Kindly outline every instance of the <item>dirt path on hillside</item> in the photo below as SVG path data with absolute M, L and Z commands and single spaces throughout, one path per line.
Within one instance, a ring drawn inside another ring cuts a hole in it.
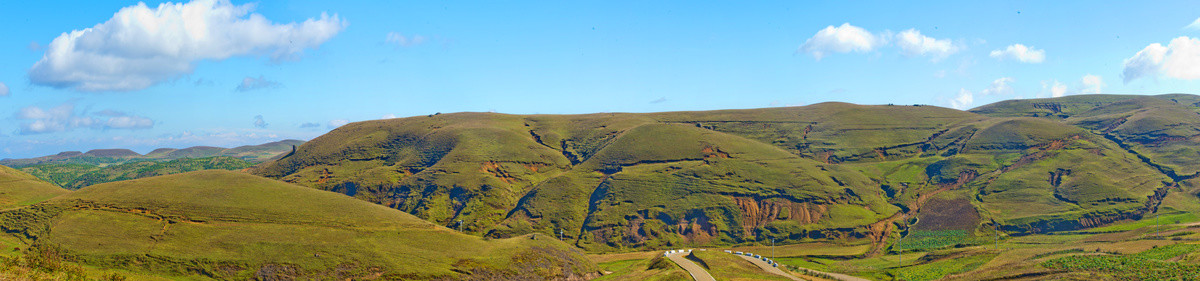
M 686 255 L 691 253 L 689 252 L 680 252 L 667 255 L 667 258 L 674 262 L 688 272 L 695 281 L 716 281 L 716 279 L 709 274 L 705 269 L 692 261 L 684 257 Z

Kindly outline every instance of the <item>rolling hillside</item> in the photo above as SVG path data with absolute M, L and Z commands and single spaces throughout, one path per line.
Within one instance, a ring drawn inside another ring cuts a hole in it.
M 1102 96 L 1092 95 L 1065 97 L 1058 99 L 1043 99 L 1008 101 L 980 107 L 971 111 L 991 116 L 1012 115 L 1039 116 L 1043 118 L 1055 119 L 1090 130 L 1115 142 L 1146 159 L 1148 164 L 1179 180 L 1200 176 L 1200 130 L 1200 97 L 1192 95 L 1171 94 L 1155 96 Z
M 0 166 L 0 210 L 6 210 L 34 204 L 44 201 L 59 195 L 67 193 L 68 191 L 41 180 L 33 176 L 11 168 Z
M 782 252 L 788 265 L 876 278 L 931 280 L 944 277 L 1008 278 L 1014 276 L 1127 276 L 1115 260 L 1185 266 L 1196 257 L 1186 254 L 1200 209 L 1196 139 L 1200 138 L 1200 97 L 1185 95 L 1139 96 L 1096 95 L 1001 102 L 966 111 L 927 106 L 873 106 L 833 103 L 796 107 L 695 112 L 516 115 L 489 113 L 456 113 L 351 123 L 247 170 L 251 174 L 223 170 L 248 167 L 249 163 L 230 157 L 127 162 L 100 166 L 77 163 L 44 164 L 21 168 L 81 189 L 69 192 L 14 169 L 0 168 L 0 228 L 12 236 L 1 239 L 0 259 L 30 267 L 48 258 L 104 274 L 194 279 L 548 279 L 596 277 L 599 267 L 574 247 L 596 254 L 685 247 L 761 247 L 772 242 L 796 248 Z M 602 266 L 618 279 L 670 279 L 682 274 L 664 260 L 607 260 Z M 161 149 L 147 155 L 196 156 L 216 149 L 202 148 L 181 150 Z M 742 267 L 711 270 L 718 276 L 754 276 L 761 273 Z M 114 157 L 129 153 L 108 150 L 61 157 Z M 1173 276 L 1196 271 L 1189 267 L 1183 271 L 1151 270 L 1152 275 Z M 1073 241 L 1074 245 L 1046 246 L 1047 241 Z M 1093 263 L 1106 263 L 1108 267 L 1078 269 Z M 1160 215 L 1173 224 L 1166 228 L 1156 220 Z M 893 259 L 903 250 L 906 266 Z
M 487 239 L 462 234 L 430 223 L 399 211 L 339 195 L 236 172 L 212 170 L 100 184 L 58 196 L 34 205 L 0 212 L 0 228 L 21 240 L 27 260 L 65 262 L 150 276 L 193 279 L 285 280 L 302 279 L 436 279 L 470 280 L 529 280 L 579 278 L 596 274 L 596 266 L 567 245 L 542 235 L 523 236 L 506 239 Z M 44 262 L 28 262 L 40 268 L 46 267 Z
M 652 116 L 637 115 L 532 116 L 468 113 L 357 123 L 338 129 L 300 148 L 296 154 L 258 167 L 258 174 L 343 193 L 408 211 L 446 226 L 456 226 L 461 219 L 465 231 L 505 237 L 538 231 L 559 232 L 588 248 L 637 247 L 708 241 L 733 244 L 760 236 L 761 227 L 775 220 L 781 209 L 795 210 L 793 229 L 815 237 L 839 236 L 865 238 L 871 234 L 865 226 L 890 215 L 898 209 L 885 202 L 882 190 L 871 187 L 867 178 L 854 171 L 796 156 L 780 148 L 690 124 L 657 122 Z M 739 206 L 764 210 L 759 213 L 742 212 Z M 836 219 L 821 220 L 824 214 Z
M 755 243 L 773 239 L 787 243 L 821 241 L 871 245 L 865 256 L 896 250 L 890 241 L 903 234 L 932 239 L 928 247 L 945 247 L 999 234 L 1020 235 L 1091 228 L 1156 212 L 1161 207 L 1182 209 L 1197 196 L 1182 191 L 1200 163 L 1195 152 L 1198 97 L 1187 95 L 1141 96 L 1092 95 L 1054 99 L 1005 101 L 965 112 L 932 106 L 875 106 L 829 103 L 798 107 L 692 112 L 587 114 L 583 115 L 515 115 L 488 113 L 457 113 L 352 123 L 299 146 L 294 154 L 252 168 L 255 174 L 348 195 L 408 212 L 435 223 L 490 237 L 510 237 L 534 232 L 559 233 L 576 245 L 593 251 Z

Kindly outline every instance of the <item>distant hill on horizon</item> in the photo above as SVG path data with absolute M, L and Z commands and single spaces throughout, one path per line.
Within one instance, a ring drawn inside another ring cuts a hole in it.
M 69 190 L 75 190 L 96 184 L 149 177 L 204 170 L 243 170 L 254 165 L 244 160 L 227 156 L 216 156 L 214 157 L 192 158 L 181 158 L 164 161 L 140 160 L 102 166 L 82 164 L 41 164 L 22 167 L 17 170 L 33 175 L 40 179 Z
M 262 162 L 284 153 L 290 152 L 293 146 L 298 146 L 305 141 L 288 139 L 256 145 L 249 145 L 232 148 L 227 148 L 207 146 L 196 146 L 182 149 L 166 148 L 158 148 L 144 155 L 128 149 L 94 149 L 86 152 L 74 151 L 67 151 L 41 157 L 0 160 L 0 165 L 16 168 L 42 164 L 86 164 L 99 165 L 116 164 L 139 160 L 162 161 L 173 160 L 183 158 L 200 158 L 220 156 L 235 157 L 249 162 L 256 163 Z
M 63 188 L 74 190 L 95 184 L 195 171 L 216 169 L 227 170 L 239 170 L 248 168 L 257 163 L 282 156 L 291 152 L 294 147 L 304 142 L 296 140 L 284 140 L 258 145 L 239 146 L 231 149 L 207 146 L 199 146 L 181 149 L 160 148 L 143 155 L 127 149 L 97 149 L 86 152 L 70 151 L 36 158 L 0 160 L 0 165 L 11 167 Z

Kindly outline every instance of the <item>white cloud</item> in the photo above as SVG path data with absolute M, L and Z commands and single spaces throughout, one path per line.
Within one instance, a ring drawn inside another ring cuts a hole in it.
M 1160 72 L 1164 58 L 1169 49 L 1158 43 L 1153 43 L 1137 53 L 1133 57 L 1129 58 L 1124 61 L 1123 78 L 1125 84 L 1138 78 L 1145 76 L 1156 77 Z
M 404 36 L 404 35 L 397 32 L 388 32 L 385 38 L 385 42 L 389 44 L 395 45 L 399 47 L 408 47 L 417 45 L 425 43 L 427 40 L 427 38 L 421 35 L 416 35 L 409 37 Z
M 1200 18 L 1198 18 L 1195 20 L 1190 24 L 1184 27 L 1187 29 L 1198 30 L 1200 30 Z
M 1056 80 L 1045 80 L 1041 82 L 1042 90 L 1037 96 L 1043 98 L 1049 97 L 1054 98 L 1071 95 L 1084 94 L 1097 94 L 1101 93 L 1106 85 L 1101 76 L 1090 74 L 1086 74 L 1080 78 L 1078 82 L 1071 86 Z
M 254 127 L 259 128 L 265 128 L 269 125 L 265 121 L 262 115 L 257 115 L 254 117 L 254 121 L 253 123 Z
M 305 122 L 307 123 L 303 123 L 298 126 L 300 128 L 316 128 L 321 126 L 320 124 L 311 122 Z
M 1010 96 L 1014 94 L 1013 88 L 1009 85 L 1015 81 L 1013 78 L 1007 77 L 1003 77 L 993 81 L 989 87 L 981 91 L 980 90 L 980 94 L 986 96 L 996 95 L 1001 96 Z
M 1124 83 L 1128 83 L 1139 78 L 1146 77 L 1156 78 L 1163 75 L 1172 78 L 1186 80 L 1200 79 L 1200 39 L 1182 36 L 1174 39 L 1165 47 L 1158 43 L 1151 44 L 1124 61 L 1123 77 Z
M 28 123 L 22 125 L 19 134 L 37 134 L 55 132 L 63 131 L 66 127 L 64 123 L 47 120 L 35 120 L 35 121 Z
M 235 91 L 242 92 L 254 90 L 265 89 L 269 89 L 278 88 L 283 85 L 278 82 L 269 80 L 261 75 L 257 78 L 246 76 L 242 81 L 235 89 Z
M 58 116 L 70 116 L 74 109 L 73 104 L 64 104 L 57 107 L 49 109 L 45 109 L 35 106 L 24 107 L 15 115 L 19 119 L 46 119 Z
M 959 48 L 949 39 L 937 39 L 923 35 L 918 31 L 914 29 L 908 29 L 896 35 L 896 45 L 901 48 L 901 53 L 908 56 L 917 56 L 928 55 L 935 62 L 959 51 Z
M 344 119 L 335 119 L 328 122 L 327 126 L 332 129 L 335 128 L 345 125 L 349 123 L 349 121 Z
M 5 83 L 1 82 L 0 83 L 0 96 L 9 96 L 10 94 L 10 90 L 8 86 Z
M 37 134 L 64 131 L 71 128 L 84 127 L 91 127 L 98 123 L 94 118 L 82 116 L 76 116 L 73 103 L 66 103 L 53 108 L 45 109 L 35 106 L 31 106 L 23 108 L 16 114 L 16 119 L 27 120 L 32 120 L 21 125 L 19 132 L 21 134 Z
M 392 119 L 397 118 L 397 116 L 389 113 L 381 117 L 381 119 Z
M 104 124 L 105 128 L 116 129 L 148 129 L 153 127 L 154 123 L 151 119 L 145 117 L 135 116 L 116 116 L 108 119 Z
M 1081 83 L 1083 86 L 1079 92 L 1082 94 L 1098 94 L 1102 92 L 1102 88 L 1106 85 L 1101 77 L 1091 74 L 1087 74 L 1081 78 Z
M 1053 83 L 1051 87 L 1050 85 L 1050 89 L 1051 97 L 1062 97 L 1066 95 L 1067 89 L 1066 85 L 1065 85 L 1061 83 L 1056 80 Z
M 1003 60 L 1004 59 L 1014 59 L 1024 63 L 1042 63 L 1045 58 L 1045 51 L 1037 49 L 1020 44 L 1013 44 L 1002 50 L 993 50 L 990 54 L 991 57 Z
M 917 29 L 911 29 L 895 34 L 888 30 L 878 33 L 873 33 L 862 28 L 845 23 L 840 26 L 827 26 L 808 39 L 798 48 L 797 52 L 811 54 L 817 61 L 834 53 L 843 53 L 856 52 L 863 53 L 873 51 L 881 47 L 888 46 L 893 40 L 902 55 L 909 56 L 929 56 L 934 63 L 962 50 L 964 46 L 949 39 L 939 39 L 923 35 Z
M 1066 96 L 1068 90 L 1066 85 L 1056 80 L 1048 81 L 1042 81 L 1042 92 L 1038 95 L 1041 97 L 1052 97 L 1056 98 Z
M 112 18 L 90 28 L 63 33 L 51 42 L 43 56 L 28 72 L 31 82 L 41 85 L 85 91 L 127 91 L 138 90 L 191 73 L 199 60 L 221 60 L 236 56 L 253 55 L 268 56 L 276 61 L 297 58 L 304 50 L 316 48 L 343 30 L 348 24 L 336 15 L 321 14 L 319 18 L 311 18 L 299 23 L 276 24 L 257 13 L 251 13 L 256 8 L 254 4 L 234 5 L 226 0 L 198 0 L 186 3 L 164 3 L 153 9 L 143 3 L 123 8 L 114 14 Z
M 1014 95 L 1014 90 L 1010 84 L 1015 82 L 1015 79 L 1008 77 L 1002 77 L 995 80 L 986 88 L 978 92 L 979 97 L 996 96 L 1006 97 Z M 964 110 L 969 109 L 974 103 L 976 94 L 964 88 L 960 88 L 960 92 L 948 101 L 950 106 L 957 109 Z
M 884 44 L 884 39 L 879 36 L 873 34 L 860 27 L 853 26 L 848 23 L 845 23 L 837 28 L 831 25 L 819 31 L 812 37 L 799 47 L 798 51 L 811 54 L 814 58 L 818 60 L 832 53 L 845 53 L 853 51 L 860 52 L 868 52 Z
M 951 107 L 956 109 L 965 110 L 969 108 L 973 104 L 974 100 L 974 96 L 972 92 L 965 89 L 966 88 L 961 88 L 959 94 L 954 97 L 950 102 Z
M 76 112 L 74 104 L 70 103 L 65 103 L 55 107 L 46 109 L 36 106 L 29 106 L 21 109 L 15 116 L 18 120 L 29 120 L 25 123 L 21 123 L 19 134 L 37 134 L 67 131 L 78 128 L 105 129 L 148 129 L 153 127 L 154 121 L 146 117 L 130 115 L 119 111 L 105 110 L 91 114 L 81 114 Z

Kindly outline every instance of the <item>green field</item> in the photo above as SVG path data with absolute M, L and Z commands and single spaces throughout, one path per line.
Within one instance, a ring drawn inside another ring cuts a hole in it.
M 1184 280 L 1200 276 L 1200 254 L 1196 254 L 1200 246 L 1196 244 L 1173 244 L 1159 247 L 1134 254 L 1122 255 L 1074 255 L 1045 261 L 1041 265 L 1050 269 L 1060 269 L 1070 271 L 1074 273 L 1092 273 L 1103 278 L 1122 279 Z

